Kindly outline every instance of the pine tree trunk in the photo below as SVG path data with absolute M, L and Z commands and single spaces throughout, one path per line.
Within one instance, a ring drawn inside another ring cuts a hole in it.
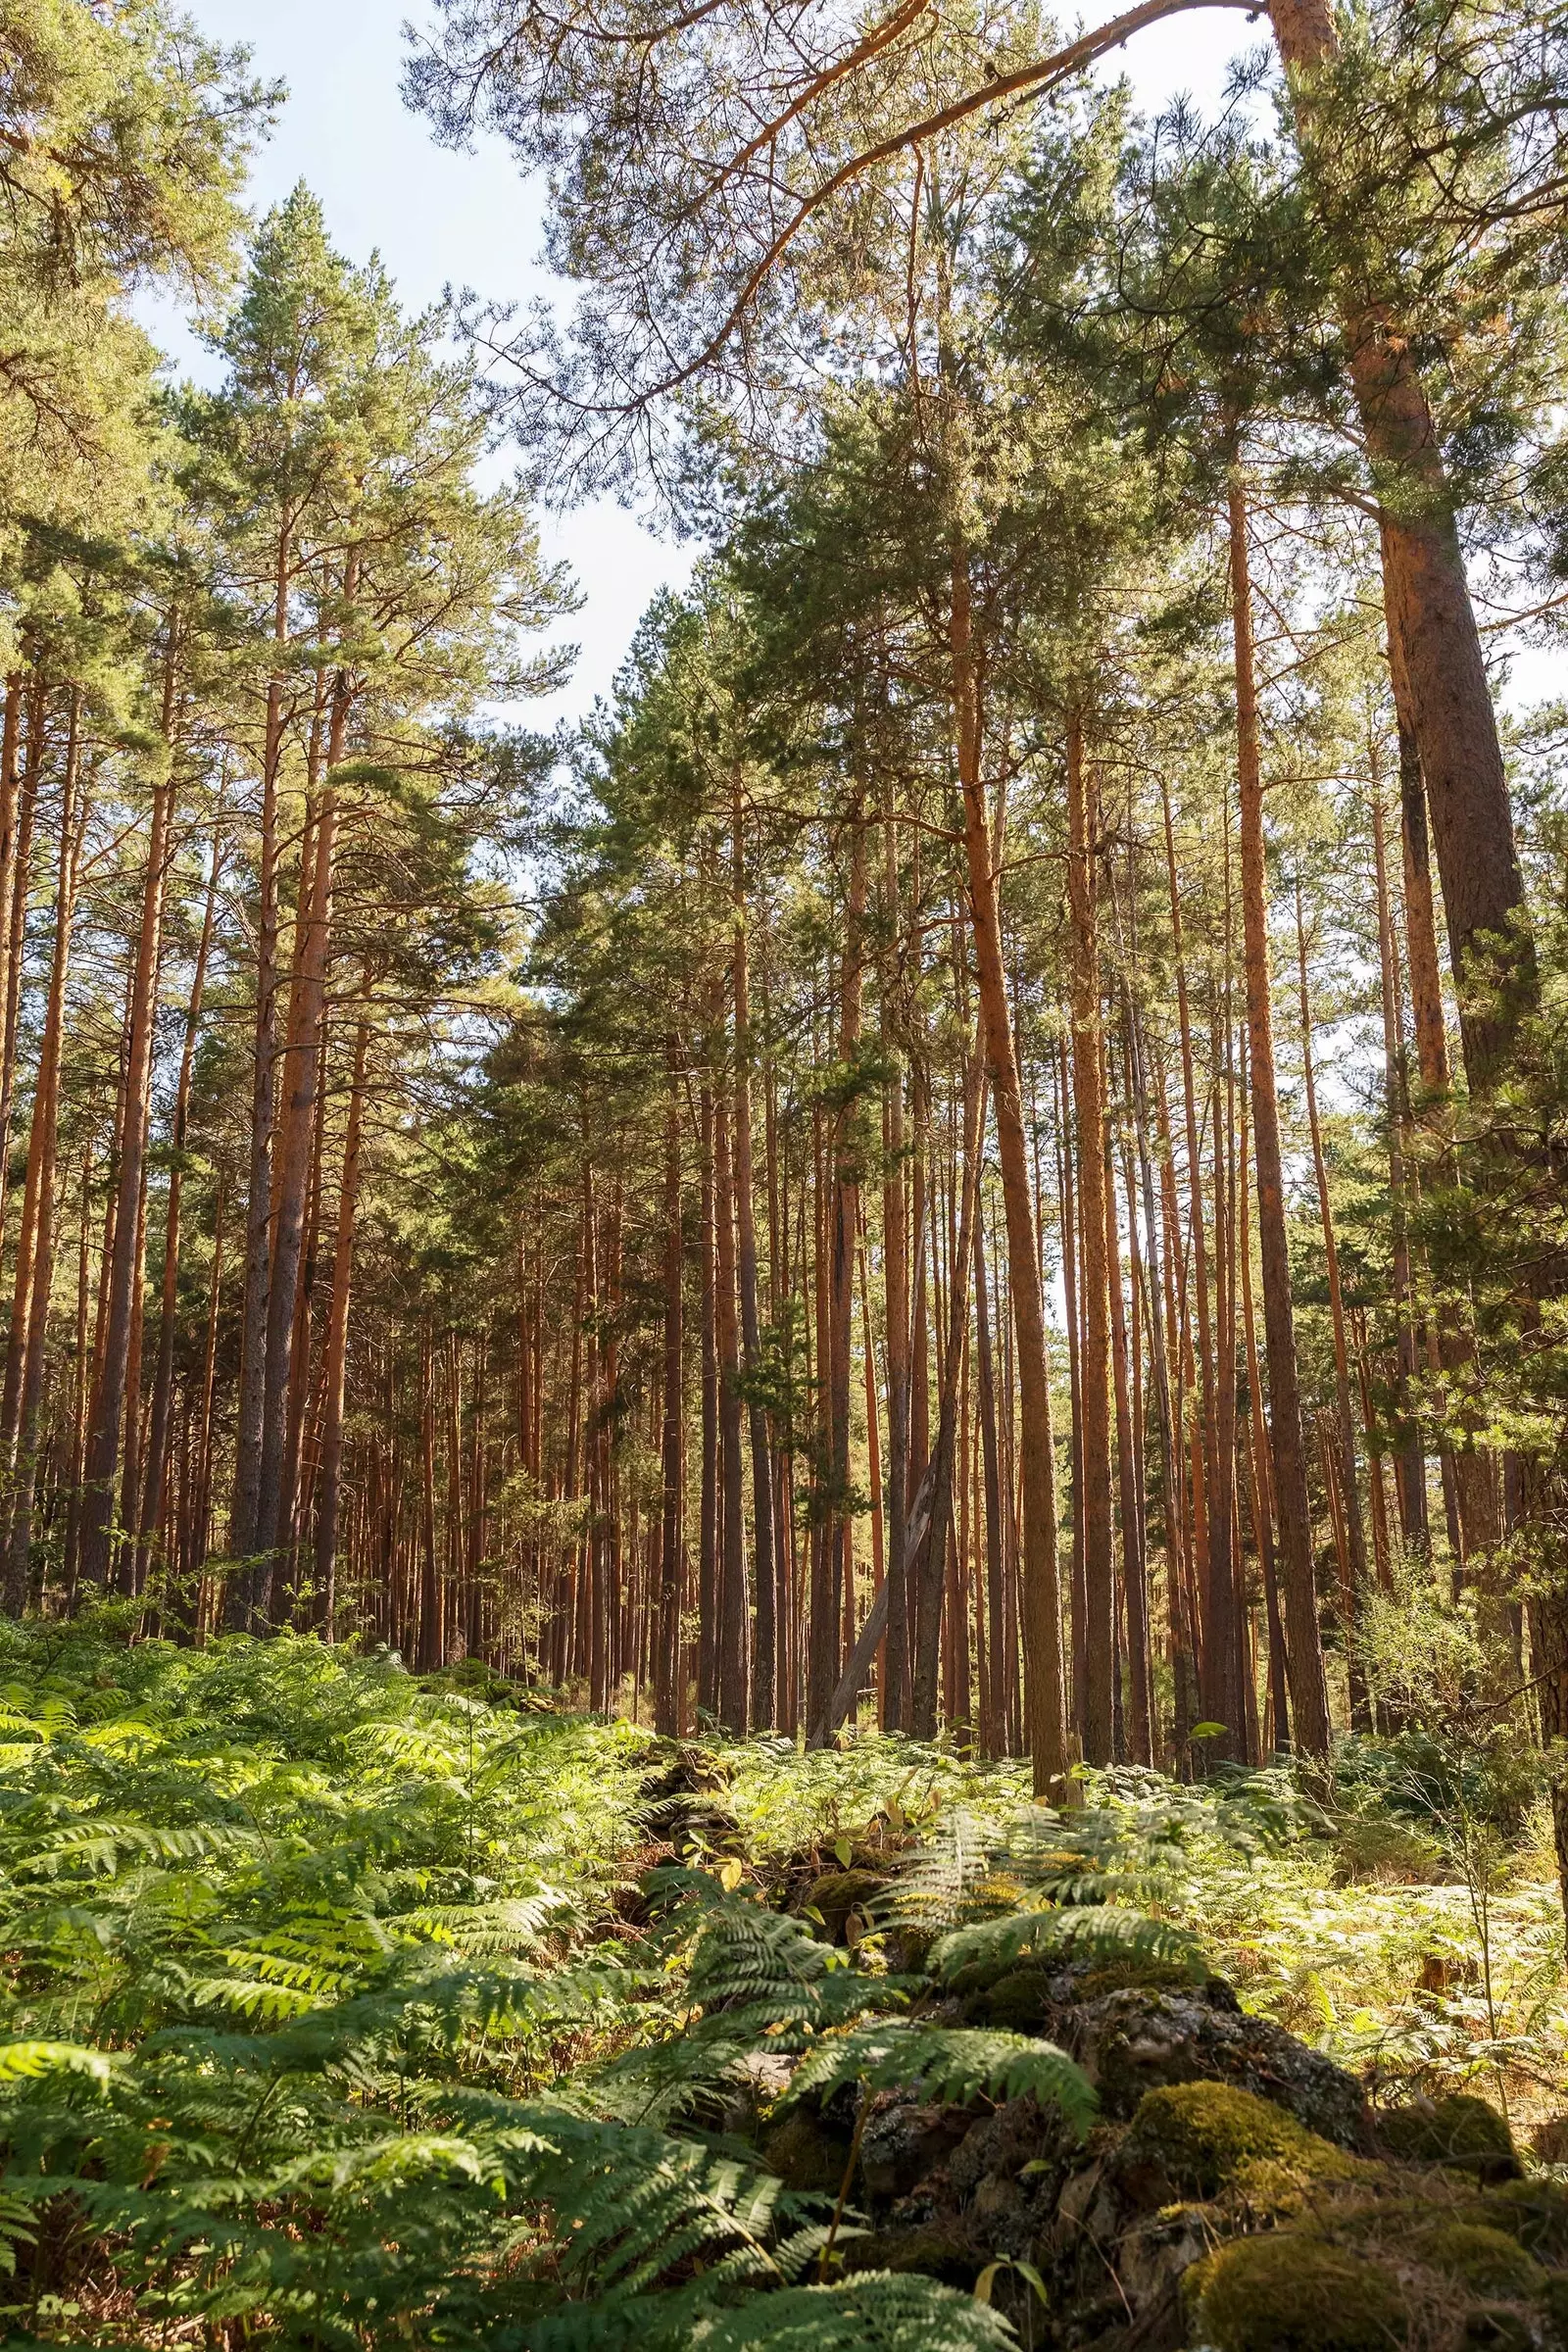
M 87 812 L 85 793 L 78 794 L 82 691 L 73 687 L 63 783 L 53 953 L 34 1092 L 13 1322 L 7 1364 L 5 1421 L 10 1430 L 14 1409 L 16 1439 L 5 1603 L 8 1613 L 20 1618 L 29 1597 L 32 1505 L 36 1468 L 37 1418 L 42 1394 L 55 1230 L 53 1195 L 67 996 L 82 842 Z M 17 1398 L 12 1406 L 13 1364 Z
M 139 1518 L 138 1589 L 145 1574 L 147 1555 L 165 1506 L 172 1419 L 185 1147 L 194 1058 L 217 913 L 219 884 L 223 864 L 220 830 L 215 830 L 209 882 L 190 993 L 171 1130 L 172 1154 L 167 1208 L 158 1352 L 156 1358 L 147 1453 L 147 1468 Z
M 967 1058 L 962 1095 L 960 1165 L 955 1172 L 959 1200 L 947 1299 L 947 1329 L 942 1363 L 937 1436 L 931 1465 L 929 1512 L 915 1547 L 914 1645 L 910 1728 L 916 1738 L 936 1737 L 944 1590 L 956 1475 L 961 1468 L 958 1426 L 959 1391 L 968 1323 L 968 1277 L 972 1256 L 983 1092 L 982 1050 L 979 1038 Z
M 715 1189 L 714 1180 L 714 1109 L 711 1090 L 705 1079 L 699 1096 L 702 1400 L 702 1449 L 699 1549 L 698 1706 L 711 1721 L 718 1709 L 719 1495 L 719 1427 Z
M 1384 304 L 1358 286 L 1341 294 L 1341 326 L 1370 466 L 1381 503 L 1385 601 L 1389 625 L 1408 681 L 1410 713 L 1431 806 L 1454 972 L 1461 992 L 1461 1033 L 1470 1087 L 1484 1093 L 1500 1072 L 1518 1017 L 1535 999 L 1536 979 L 1531 942 L 1516 922 L 1525 896 L 1495 718 L 1441 447 L 1409 340 Z M 1272 0 L 1270 16 L 1308 149 L 1317 138 L 1332 153 L 1337 128 L 1331 114 L 1320 117 L 1313 81 L 1341 53 L 1330 0 Z M 1498 988 L 1479 986 L 1494 956 Z
M 718 1670 L 717 1712 L 721 1724 L 736 1737 L 744 1737 L 749 1725 L 747 1680 L 749 1604 L 743 1496 L 742 1403 L 737 1385 L 740 1367 L 736 1304 L 735 1195 L 728 1102 L 721 1093 L 715 1106 L 714 1129 L 715 1258 L 721 1513 L 722 1528 L 718 1604 Z
M 1093 772 L 1085 759 L 1080 714 L 1071 712 L 1067 727 L 1068 900 L 1071 929 L 1072 1084 L 1077 1143 L 1076 1167 L 1082 1280 L 1080 1372 L 1086 1629 L 1084 1752 L 1090 1763 L 1112 1761 L 1115 1599 L 1110 1432 L 1110 1346 L 1104 1133 L 1104 1087 L 1098 938 L 1097 817 Z
M 256 1564 L 250 1583 L 250 1621 L 259 1628 L 270 1624 L 279 1548 L 292 1534 L 295 1498 L 287 1461 L 294 1344 L 325 1040 L 325 989 L 329 962 L 337 804 L 331 773 L 343 760 L 351 697 L 348 674 L 340 669 L 334 683 L 326 759 L 328 772 L 319 796 L 310 891 L 298 928 L 297 1005 L 290 1023 L 290 1063 L 283 1076 L 276 1206 L 268 1287 L 264 1394 L 254 1547 Z M 345 595 L 354 594 L 352 568 Z
M 365 1100 L 370 1030 L 368 1012 L 362 1012 L 357 1031 L 339 1193 L 331 1289 L 322 1376 L 323 1407 L 319 1488 L 315 1536 L 315 1571 L 319 1624 L 328 1642 L 335 1639 L 337 1568 L 349 1313 L 353 1271 L 354 1237 L 362 1164 Z
M 1430 1541 L 1424 1449 L 1410 1396 L 1418 1373 L 1418 1346 L 1412 1299 L 1406 1179 L 1407 1116 L 1404 1047 L 1388 871 L 1385 818 L 1377 776 L 1373 777 L 1372 806 L 1385 1055 L 1385 1109 L 1389 1152 L 1394 1300 L 1397 1332 L 1397 1405 L 1399 1422 L 1396 1454 L 1396 1472 L 1405 1543 L 1427 1548 Z
M 1298 880 L 1296 898 L 1299 997 L 1305 1096 L 1327 1272 L 1335 1358 L 1337 1422 L 1352 1597 L 1358 1603 L 1368 1588 L 1368 1563 L 1360 1494 L 1355 1428 L 1340 1261 L 1332 1212 L 1317 1099 L 1305 937 L 1300 890 Z M 1351 1675 L 1351 1696 L 1357 1712 L 1365 1716 L 1358 1673 Z M 1370 1729 L 1369 1719 L 1357 1723 L 1354 1728 Z
M 959 552 L 954 561 L 952 608 L 953 665 L 966 865 L 983 1031 L 996 1126 L 1007 1236 L 1009 1281 L 1015 1329 L 1023 1512 L 1023 1605 L 1029 1722 L 1036 1792 L 1062 1797 L 1070 1793 L 1065 1779 L 1069 1763 L 1064 1699 L 1052 1427 L 1044 1302 L 1015 1043 L 1007 1005 L 999 903 L 981 771 L 980 711 L 970 634 L 970 596 L 967 558 Z
M 267 1377 L 266 1358 L 270 1285 L 278 965 L 277 808 L 284 722 L 282 680 L 275 676 L 269 682 L 263 760 L 258 863 L 257 973 L 240 1372 L 236 1415 L 234 1479 L 227 1549 L 235 1563 L 224 1595 L 225 1621 L 230 1631 L 244 1630 L 251 1618 L 257 1587 L 257 1531 Z M 292 520 L 287 517 L 279 538 L 274 630 L 280 647 L 287 634 L 287 585 Z
M 1330 1729 L 1314 1577 L 1310 1513 L 1297 1361 L 1272 1029 L 1262 780 L 1258 743 L 1245 495 L 1238 477 L 1232 476 L 1229 503 L 1237 706 L 1245 946 L 1251 1093 L 1274 1480 L 1280 1522 L 1282 1585 L 1294 1720 L 1298 1744 L 1310 1756 L 1327 1757 Z
M 155 787 L 128 1026 L 123 1118 L 117 1180 L 116 1241 L 107 1271 L 107 1314 L 103 1367 L 88 1436 L 80 1572 L 86 1582 L 103 1588 L 110 1575 L 116 1469 L 126 1411 L 130 1330 L 141 1269 L 137 1253 L 146 1171 L 163 918 L 174 787 L 172 775 Z M 165 669 L 163 738 L 172 757 L 176 657 L 172 618 Z M 134 1417 L 140 1398 L 129 1392 L 129 1411 Z
M 1148 1766 L 1153 1763 L 1151 1672 L 1144 1510 L 1134 1432 L 1128 1348 L 1113 1186 L 1107 1152 L 1105 1175 L 1107 1265 L 1116 1423 L 1117 1484 L 1122 1539 L 1123 1585 L 1125 1596 L 1130 1730 L 1128 1747 L 1132 1762 Z
M 0 1232 L 3 1228 L 8 1197 L 11 1129 L 14 1107 L 32 843 L 38 784 L 44 751 L 47 693 L 42 677 L 34 671 L 30 682 L 26 751 L 19 791 L 19 809 L 9 890 L 0 893 L 0 925 L 4 932 L 5 984 L 0 997 L 4 1036 L 0 1040 Z
M 885 788 L 882 813 L 883 855 L 882 918 L 885 942 L 880 1009 L 882 1051 L 895 1069 L 885 1095 L 885 1168 L 882 1202 L 883 1281 L 886 1336 L 888 1439 L 886 1492 L 889 1598 L 881 1681 L 884 1727 L 900 1731 L 906 1719 L 907 1597 L 906 1518 L 908 1484 L 909 1384 L 908 1281 L 905 1170 L 904 1073 L 898 1062 L 899 879 L 897 830 L 890 780 Z
M 656 1731 L 662 1737 L 678 1737 L 682 1729 L 683 1704 L 680 1616 L 685 1571 L 683 1515 L 684 1460 L 683 1393 L 683 1250 L 678 1042 L 672 1033 L 665 1043 L 668 1098 L 665 1152 L 664 1224 L 665 1228 L 663 1371 L 659 1615 L 654 1680 Z
M 745 1367 L 753 1386 L 747 1401 L 752 1464 L 756 1620 L 750 1711 L 753 1724 L 767 1729 L 777 1721 L 777 1642 L 771 1454 L 766 1411 L 755 1385 L 760 1371 L 761 1350 L 754 1193 L 751 1087 L 752 1046 L 743 828 L 740 778 L 737 769 L 733 801 L 734 949 L 732 973 L 735 1004 L 734 1170 L 737 1216 L 737 1259 Z

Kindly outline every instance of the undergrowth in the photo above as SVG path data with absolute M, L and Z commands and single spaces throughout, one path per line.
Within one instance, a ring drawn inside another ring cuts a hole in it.
M 1473 1891 L 1444 1876 L 1438 1834 L 1421 1884 L 1356 1873 L 1366 1789 L 1333 1819 L 1277 1772 L 1189 1788 L 1132 1771 L 1090 1777 L 1084 1805 L 1062 1814 L 1030 1805 L 1018 1769 L 876 1738 L 809 1757 L 775 1740 L 707 1748 L 698 1778 L 723 1795 L 686 1834 L 648 1809 L 671 1754 L 631 1725 L 539 1712 L 508 1688 L 456 1677 L 423 1689 L 394 1661 L 290 1640 L 124 1647 L 91 1626 L 0 1631 L 0 2258 L 12 2343 L 479 2347 L 523 2352 L 600 2345 L 990 2347 L 1013 2340 L 989 2304 L 921 2277 L 844 2270 L 861 2225 L 845 2191 L 791 2189 L 766 2163 L 766 2134 L 804 2099 L 858 2116 L 889 2085 L 951 2102 L 1033 2094 L 1077 2134 L 1093 2124 L 1095 2092 L 1068 2056 L 1035 2036 L 956 2026 L 931 2003 L 973 1968 L 1029 1957 L 1229 1971 L 1246 1999 L 1346 2059 L 1429 2085 L 1486 2072 L 1544 2083 L 1566 2046 L 1554 1891 L 1530 1875 L 1527 1830 L 1491 1896 L 1492 2005 L 1477 1993 Z M 847 1948 L 827 1941 L 809 1880 L 853 1864 L 876 1884 Z

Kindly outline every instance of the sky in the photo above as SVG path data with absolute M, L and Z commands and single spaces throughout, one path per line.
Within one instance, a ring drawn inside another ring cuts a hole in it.
M 254 72 L 289 86 L 275 128 L 254 163 L 250 202 L 260 214 L 304 178 L 321 199 L 334 243 L 357 263 L 378 250 L 408 309 L 422 307 L 451 283 L 499 301 L 525 297 L 549 286 L 539 262 L 541 206 L 499 141 L 485 140 L 467 155 L 440 149 L 401 99 L 404 0 L 185 0 L 186 11 L 214 40 L 250 47 Z M 581 646 L 570 684 L 558 696 L 529 710 L 535 723 L 577 719 L 609 689 L 641 614 L 660 586 L 683 584 L 695 560 L 692 548 L 657 538 L 633 514 L 606 500 L 542 519 L 546 555 L 569 564 L 585 601 L 560 634 Z M 1180 17 L 1150 28 L 1105 69 L 1110 78 L 1126 71 L 1141 106 L 1155 110 L 1181 90 L 1203 104 L 1218 98 L 1230 57 L 1256 45 L 1257 29 L 1228 9 Z M 183 371 L 210 372 L 211 363 L 172 314 L 153 310 L 147 323 Z

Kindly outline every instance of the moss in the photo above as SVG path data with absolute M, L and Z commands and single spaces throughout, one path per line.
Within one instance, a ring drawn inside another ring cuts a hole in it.
M 1549 2263 L 1568 2265 L 1568 2190 L 1555 2180 L 1515 2179 L 1491 2189 L 1477 2204 L 1473 2216 L 1512 2234 L 1533 2256 Z
M 1415 2232 L 1407 2244 L 1421 2264 L 1459 2283 L 1480 2297 L 1523 2300 L 1538 2295 L 1544 2283 L 1544 2272 L 1515 2237 L 1501 2230 L 1468 2220 L 1446 2220 Z
M 768 2168 L 797 2191 L 837 2191 L 841 2185 L 849 2152 L 849 2141 L 826 2130 L 817 2119 L 799 2109 L 767 2136 L 761 2152 Z
M 1396 2278 L 1368 2258 L 1302 2233 L 1272 2232 L 1235 2240 L 1196 2267 L 1194 2280 L 1202 2334 L 1216 2352 L 1386 2352 L 1408 2339 L 1405 2299 Z
M 876 1873 L 852 1869 L 824 1875 L 815 1881 L 806 1895 L 805 1907 L 821 1915 L 822 1932 L 834 1942 L 842 1941 L 850 1914 L 855 1911 L 864 1918 L 871 1898 L 883 1888 L 887 1881 Z
M 930 2222 L 907 2230 L 889 2229 L 850 2239 L 844 2246 L 845 2269 L 852 2271 L 871 2270 L 922 2274 L 958 2288 L 970 2288 L 984 2264 L 960 2228 L 940 2222 Z
M 1438 2101 L 1422 2100 L 1379 2118 L 1379 2133 L 1390 2154 L 1411 2163 L 1438 2163 L 1474 2173 L 1482 2180 L 1503 2180 L 1519 2170 L 1507 2121 L 1485 2100 L 1472 2094 L 1452 2093 Z
M 1087 2002 L 1106 1993 L 1134 1986 L 1160 1989 L 1193 1984 L 1193 1971 L 1178 1961 L 1131 1958 L 1110 1961 L 1090 1969 L 1074 1981 L 1071 1993 L 1072 2000 Z
M 1144 2094 L 1126 2144 L 1130 2156 L 1156 2164 L 1176 2186 L 1204 2197 L 1214 2196 L 1250 2169 L 1267 2166 L 1280 2184 L 1348 2179 L 1354 2168 L 1344 2154 L 1266 2100 L 1232 2085 L 1204 2081 L 1158 2087 Z
M 978 1995 L 971 2004 L 976 2020 L 995 2028 L 1028 2033 L 1041 2031 L 1052 2018 L 1053 2006 L 1049 1996 L 1049 1976 L 1041 1966 L 1020 1965 L 1011 1969 L 990 1987 Z

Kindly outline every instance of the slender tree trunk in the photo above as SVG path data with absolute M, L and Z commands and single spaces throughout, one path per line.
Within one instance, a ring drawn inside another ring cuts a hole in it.
M 807 1718 L 813 1743 L 827 1738 L 829 1710 L 839 1679 L 843 1616 L 851 1559 L 851 1375 L 855 1268 L 859 1210 L 859 1150 L 853 1103 L 837 1110 L 831 1137 L 832 1177 L 827 1208 L 827 1482 L 810 1614 Z M 850 858 L 840 974 L 837 1051 L 841 1065 L 852 1066 L 859 1052 L 862 997 L 861 942 L 866 891 L 865 838 L 861 807 L 857 800 L 848 816 Z
M 268 686 L 263 756 L 258 872 L 257 978 L 240 1377 L 236 1418 L 234 1481 L 227 1550 L 237 1564 L 225 1591 L 225 1617 L 230 1630 L 243 1630 L 250 1621 L 257 1592 L 256 1551 L 267 1375 L 266 1359 L 271 1244 L 272 1152 L 275 1078 L 278 920 L 277 839 L 278 784 L 286 717 L 283 677 L 275 671 Z M 280 518 L 275 558 L 273 635 L 280 659 L 289 636 L 289 587 L 295 517 L 286 505 Z
M 257 1558 L 251 1585 L 251 1619 L 258 1626 L 270 1624 L 278 1548 L 291 1534 L 295 1499 L 286 1472 L 293 1349 L 325 1039 L 325 989 L 329 962 L 334 859 L 338 806 L 332 773 L 342 762 L 352 695 L 348 673 L 340 669 L 334 681 L 324 781 L 317 813 L 314 866 L 299 934 L 297 1021 L 291 1021 L 294 1066 L 284 1071 L 276 1217 L 270 1256 L 266 1332 L 266 1369 L 254 1548 Z M 351 599 L 355 588 L 352 563 L 344 594 Z
M 1148 1766 L 1153 1763 L 1152 1698 L 1145 1527 L 1131 1394 L 1127 1335 L 1111 1171 L 1107 1150 L 1105 1173 L 1107 1274 L 1110 1307 L 1117 1443 L 1117 1487 L 1120 1512 L 1127 1639 L 1128 1684 L 1131 1717 L 1129 1745 L 1132 1761 Z M 1130 1240 L 1136 1252 L 1136 1235 L 1130 1225 Z
M 1369 1583 L 1364 1522 L 1361 1506 L 1356 1441 L 1341 1269 L 1331 1204 L 1316 1089 L 1306 946 L 1300 886 L 1297 879 L 1296 904 L 1299 998 L 1305 1096 L 1327 1272 L 1336 1370 L 1336 1415 L 1352 1608 L 1358 1608 Z M 1370 1729 L 1361 1671 L 1352 1658 L 1350 1678 L 1353 1729 Z
M 1082 1276 L 1080 1374 L 1086 1625 L 1084 1746 L 1090 1763 L 1112 1761 L 1115 1600 L 1110 1431 L 1111 1331 L 1108 1289 L 1103 1071 L 1098 938 L 1097 825 L 1093 772 L 1085 758 L 1080 715 L 1074 710 L 1067 723 L 1068 891 L 1072 948 L 1072 1086 L 1077 1138 L 1078 1204 Z
M 3 1009 L 3 1037 L 0 1041 L 0 1232 L 8 1200 L 10 1141 L 14 1105 L 33 831 L 46 727 L 47 692 L 42 676 L 34 671 L 30 685 L 25 760 L 20 787 L 16 841 L 9 891 L 0 894 L 0 922 L 4 932 L 5 983 L 0 999 Z
M 733 801 L 733 835 L 735 1052 L 735 1115 L 734 1165 L 741 1319 L 746 1372 L 753 1385 L 747 1400 L 752 1462 L 756 1621 L 751 1698 L 751 1721 L 766 1729 L 776 1722 L 777 1633 L 775 1599 L 771 1453 L 766 1410 L 755 1386 L 762 1365 L 758 1285 L 758 1258 L 754 1200 L 751 1084 L 752 1044 L 743 826 L 740 780 L 737 768 Z
M 938 1430 L 931 1467 L 929 1513 L 915 1549 L 916 1589 L 910 1728 L 917 1738 L 932 1739 L 936 1734 L 944 1584 L 958 1456 L 959 1388 L 968 1323 L 968 1275 L 972 1257 L 983 1087 L 979 1039 L 965 1068 L 962 1101 L 961 1166 L 955 1171 L 960 1201 L 948 1289 L 947 1330 L 941 1372 Z
M 699 1134 L 700 1145 L 701 1254 L 702 1452 L 700 1512 L 698 1704 L 711 1721 L 718 1709 L 719 1495 L 719 1417 L 714 1153 L 714 1109 L 711 1090 L 705 1079 L 700 1092 Z
M 370 1031 L 368 1012 L 364 1011 L 357 1030 L 339 1193 L 331 1291 L 322 1376 L 323 1416 L 320 1460 L 320 1483 L 315 1536 L 315 1567 L 319 1624 L 328 1642 L 335 1638 L 337 1567 L 349 1316 L 353 1268 L 354 1237 L 362 1164 L 365 1102 Z
M 729 1106 L 720 1093 L 714 1117 L 714 1182 L 716 1220 L 716 1328 L 718 1360 L 722 1535 L 718 1606 L 718 1717 L 732 1734 L 743 1738 L 748 1728 L 747 1681 L 749 1605 L 743 1500 L 742 1407 L 738 1387 L 740 1364 L 736 1307 L 735 1200 Z
M 684 1491 L 683 1362 L 682 1323 L 683 1296 L 682 1176 L 680 1143 L 680 1063 L 678 1042 L 672 1032 L 666 1042 L 668 1099 L 665 1152 L 665 1276 L 659 1616 L 654 1683 L 656 1730 L 663 1737 L 677 1737 L 682 1728 L 680 1615 L 685 1570 L 683 1512 Z
M 1373 774 L 1372 807 L 1385 1055 L 1385 1103 L 1389 1150 L 1394 1299 L 1397 1330 L 1398 1418 L 1396 1469 L 1405 1543 L 1427 1546 L 1430 1540 L 1423 1443 L 1412 1408 L 1411 1391 L 1419 1370 L 1416 1323 L 1412 1298 L 1406 1178 L 1407 1119 L 1404 1045 L 1400 1012 L 1394 924 L 1390 897 L 1385 820 L 1378 778 Z
M 86 808 L 85 793 L 78 797 L 82 689 L 73 687 L 63 783 L 54 946 L 34 1094 L 12 1331 L 7 1362 L 5 1422 L 9 1431 L 15 1409 L 16 1450 L 5 1605 L 11 1615 L 20 1617 L 28 1597 L 38 1412 L 42 1395 L 55 1231 L 53 1195 L 67 995 Z M 20 1259 L 22 1250 L 31 1258 L 25 1273 Z M 13 1364 L 17 1402 L 12 1406 Z
M 107 1269 L 107 1318 L 103 1368 L 88 1438 L 80 1570 L 85 1581 L 102 1587 L 108 1581 L 111 1558 L 115 1475 L 127 1400 L 127 1374 L 134 1293 L 139 1291 L 140 1266 L 137 1251 L 146 1170 L 163 919 L 174 788 L 172 775 L 155 787 L 128 1027 L 123 1119 L 117 1178 L 118 1200 L 114 1254 Z M 165 746 L 172 753 L 177 654 L 172 618 L 165 670 L 163 732 Z M 140 1399 L 131 1392 L 128 1406 L 133 1417 Z
M 972 653 L 968 559 L 959 551 L 953 564 L 952 628 L 954 681 L 966 865 L 981 1008 L 1007 1231 L 1009 1281 L 1015 1330 L 1023 1512 L 1023 1611 L 1030 1734 L 1036 1792 L 1065 1797 L 1069 1761 L 1063 1682 L 1053 1437 L 1043 1292 L 1015 1041 L 1007 1005 L 1000 912 L 981 769 L 980 706 Z
M 147 1469 L 139 1520 L 138 1589 L 145 1572 L 146 1556 L 165 1506 L 172 1420 L 185 1148 L 194 1060 L 217 913 L 219 884 L 222 867 L 221 824 L 214 833 L 211 870 L 187 1010 L 171 1132 L 172 1152 L 167 1208 L 158 1352 L 156 1360 L 147 1453 Z
M 885 1171 L 883 1187 L 883 1278 L 886 1332 L 888 1438 L 886 1494 L 889 1600 L 881 1684 L 885 1729 L 902 1730 L 906 1716 L 907 1596 L 906 1514 L 908 1492 L 909 1383 L 908 1283 L 905 1172 L 904 1073 L 897 1065 L 885 1096 Z M 899 910 L 898 842 L 891 780 L 885 786 L 882 815 L 884 963 L 881 991 L 881 1040 L 884 1055 L 896 1064 L 900 1040 L 897 1015 Z
M 1245 493 L 1233 471 L 1229 503 L 1238 729 L 1245 946 L 1251 1089 L 1274 1480 L 1280 1518 L 1282 1582 L 1296 1736 L 1301 1748 L 1314 1757 L 1328 1755 L 1330 1729 L 1314 1578 L 1310 1513 L 1297 1360 L 1272 1029 L 1262 777 L 1258 740 Z

